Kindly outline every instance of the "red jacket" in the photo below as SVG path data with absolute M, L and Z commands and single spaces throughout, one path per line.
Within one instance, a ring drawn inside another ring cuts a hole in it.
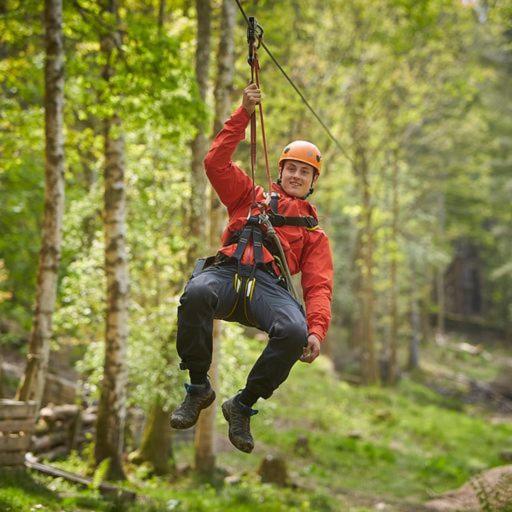
M 333 276 L 332 258 L 327 235 L 320 229 L 309 230 L 303 227 L 284 226 L 275 228 L 283 247 L 291 274 L 302 273 L 301 280 L 306 311 L 309 334 L 315 334 L 320 340 L 324 339 L 330 323 Z M 251 119 L 243 107 L 239 107 L 226 122 L 212 144 L 204 162 L 207 176 L 223 204 L 227 207 L 229 218 L 228 224 L 222 236 L 222 241 L 225 245 L 234 232 L 240 230 L 245 224 L 252 201 L 252 179 L 231 160 L 238 143 L 245 139 L 245 130 Z M 279 193 L 278 213 L 287 216 L 317 216 L 316 208 L 307 201 L 289 195 L 277 184 L 273 182 L 273 190 Z M 253 250 L 252 245 L 246 248 L 241 263 L 253 264 Z M 230 256 L 234 253 L 237 243 L 220 248 L 223 253 Z M 257 201 L 264 201 L 264 189 L 257 185 L 256 192 Z M 268 249 L 264 248 L 264 262 L 270 262 L 274 259 Z

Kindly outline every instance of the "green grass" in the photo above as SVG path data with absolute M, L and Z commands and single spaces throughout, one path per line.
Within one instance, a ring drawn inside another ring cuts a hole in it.
M 107 502 L 93 490 L 81 490 L 58 479 L 53 479 L 22 470 L 1 469 L 0 474 L 0 511 L 9 512 L 66 511 L 79 511 L 86 510 L 113 511 L 114 503 Z
M 406 510 L 403 503 L 424 503 L 431 495 L 457 487 L 482 470 L 501 464 L 500 451 L 512 448 L 512 425 L 492 422 L 491 412 L 484 407 L 464 404 L 457 394 L 442 395 L 430 389 L 432 383 L 446 387 L 445 376 L 458 371 L 471 378 L 493 378 L 503 353 L 502 348 L 491 357 L 463 356 L 446 347 L 431 345 L 424 353 L 424 370 L 403 379 L 395 388 L 355 387 L 337 380 L 327 359 L 321 358 L 312 365 L 298 364 L 287 381 L 271 400 L 258 402 L 259 413 L 252 421 L 257 450 L 249 456 L 230 449 L 221 450 L 217 458 L 217 465 L 242 478 L 237 484 L 224 485 L 221 478 L 214 487 L 191 476 L 182 477 L 173 483 L 157 478 L 145 479 L 142 468 L 131 472 L 129 485 L 142 496 L 136 504 L 124 505 L 107 501 L 91 489 L 80 489 L 59 479 L 50 479 L 31 473 L 0 473 L 0 510 L 8 512 L 35 511 L 38 504 L 51 511 L 152 511 L 175 510 L 179 512 L 243 512 L 255 510 L 266 512 L 297 511 L 329 512 L 333 511 L 368 512 L 380 501 L 387 503 L 390 511 Z M 294 487 L 282 489 L 261 483 L 256 472 L 262 457 L 268 453 L 283 456 L 286 460 Z M 178 445 L 175 456 L 181 465 L 193 463 L 192 445 Z M 79 457 L 73 456 L 59 465 L 82 473 L 86 467 Z M 295 447 L 297 439 L 308 438 L 310 452 L 306 455 L 297 454 Z M 226 430 L 225 421 L 219 416 L 218 433 L 224 437 Z

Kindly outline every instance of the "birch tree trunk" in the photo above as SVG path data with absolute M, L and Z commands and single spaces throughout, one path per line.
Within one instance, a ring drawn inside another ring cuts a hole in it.
M 40 405 L 42 399 L 47 371 L 52 331 L 52 317 L 55 305 L 61 250 L 61 237 L 64 206 L 64 147 L 63 124 L 64 86 L 64 57 L 62 35 L 62 0 L 45 0 L 45 27 L 46 58 L 45 67 L 45 198 L 43 228 L 37 280 L 35 311 L 30 339 L 25 372 L 17 393 L 17 400 L 35 400 Z
M 116 113 L 104 120 L 104 145 L 105 157 L 104 180 L 104 216 L 105 264 L 107 295 L 104 369 L 96 429 L 95 458 L 96 467 L 104 460 L 109 459 L 108 479 L 121 479 L 125 477 L 122 465 L 123 436 L 125 423 L 126 379 L 127 372 L 125 363 L 128 332 L 128 291 L 129 285 L 126 249 L 124 140 L 121 131 L 122 126 L 120 117 Z M 112 61 L 116 44 L 119 40 L 119 34 L 114 26 L 101 36 L 101 47 L 105 61 L 102 76 L 105 81 L 106 94 L 110 92 L 110 81 L 114 72 Z M 117 4 L 116 0 L 103 0 L 104 13 L 111 15 L 108 19 L 118 19 Z

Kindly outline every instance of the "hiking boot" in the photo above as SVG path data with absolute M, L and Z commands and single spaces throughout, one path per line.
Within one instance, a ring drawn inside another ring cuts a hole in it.
M 192 427 L 197 421 L 201 410 L 210 406 L 215 399 L 216 395 L 209 382 L 204 385 L 196 385 L 185 383 L 185 388 L 187 392 L 185 399 L 174 411 L 171 416 L 170 423 L 172 428 L 177 429 L 186 429 Z
M 250 431 L 250 418 L 258 412 L 243 404 L 238 399 L 238 394 L 222 404 L 222 412 L 229 425 L 229 438 L 232 444 L 238 449 L 243 452 L 248 453 L 252 452 L 254 445 L 254 441 Z

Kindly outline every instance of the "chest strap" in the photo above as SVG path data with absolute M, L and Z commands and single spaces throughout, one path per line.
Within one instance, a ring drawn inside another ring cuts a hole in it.
M 275 227 L 289 226 L 304 227 L 308 229 L 314 229 L 318 227 L 318 221 L 315 217 L 311 216 L 284 216 L 279 214 L 271 213 L 269 217 L 271 224 Z
M 280 215 L 278 211 L 279 203 L 279 194 L 276 192 L 272 192 L 270 196 L 270 212 L 268 212 L 268 217 L 271 223 L 275 227 L 289 226 L 304 227 L 311 230 L 318 228 L 318 220 L 312 216 L 288 216 Z

